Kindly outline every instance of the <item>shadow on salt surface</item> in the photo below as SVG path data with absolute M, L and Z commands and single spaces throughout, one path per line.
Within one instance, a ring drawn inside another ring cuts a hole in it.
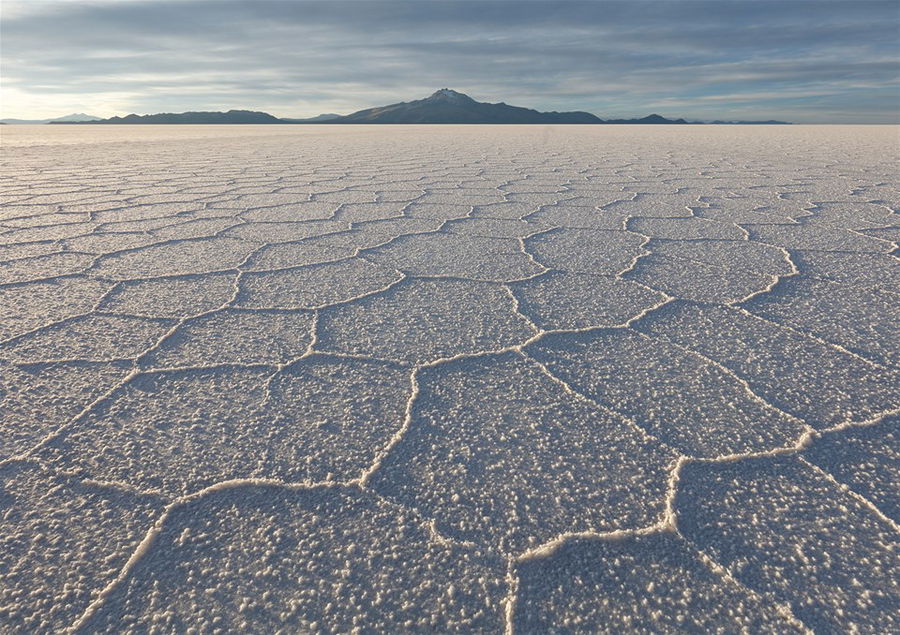
M 239 294 L 236 300 L 236 306 L 251 308 L 279 308 L 283 309 L 314 308 L 350 301 L 356 298 L 382 290 L 399 281 L 403 276 L 395 270 L 374 264 L 362 258 L 352 258 L 338 262 L 265 272 L 248 272 L 241 277 Z
M 525 281 L 513 283 L 509 285 L 519 302 L 519 312 L 527 316 L 538 326 L 546 330 L 618 326 L 666 300 L 663 294 L 633 282 L 612 277 L 554 271 Z
M 126 280 L 137 277 L 158 277 L 164 275 L 173 275 L 212 272 L 235 268 L 243 262 L 259 245 L 237 239 L 224 237 L 173 240 L 127 251 L 105 255 L 99 258 L 92 271 L 98 275 L 119 280 Z
M 114 579 L 164 507 L 155 497 L 121 491 L 84 482 L 77 477 L 55 474 L 26 461 L 18 461 L 0 466 L 0 613 L 0 630 L 6 633 L 22 632 L 63 632 L 70 627 L 107 584 Z
M 501 219 L 475 217 L 449 221 L 442 227 L 442 232 L 484 238 L 506 239 L 511 238 L 524 238 L 547 227 L 538 224 L 516 219 Z
M 615 275 L 628 268 L 636 257 L 645 253 L 643 245 L 646 241 L 645 237 L 621 231 L 566 229 L 556 229 L 525 240 L 529 252 L 533 254 L 536 260 L 547 267 L 569 272 L 595 274 Z
M 372 487 L 381 494 L 437 520 L 440 529 L 453 536 L 517 554 L 565 533 L 643 527 L 657 522 L 662 515 L 669 469 L 677 455 L 618 417 L 568 393 L 562 385 L 544 373 L 538 364 L 516 352 L 458 360 L 420 371 L 408 430 L 391 450 L 372 477 Z
M 0 286 L 0 341 L 21 335 L 36 328 L 64 319 L 90 312 L 96 304 L 112 287 L 112 283 L 94 280 L 86 277 L 75 276 L 19 285 Z
M 644 247 L 650 253 L 638 260 L 632 270 L 625 273 L 623 278 L 637 281 L 678 298 L 709 302 L 732 303 L 769 288 L 781 276 L 792 274 L 794 270 L 785 253 L 778 248 L 742 240 L 662 240 L 654 238 Z
M 532 233 L 539 229 L 546 229 L 556 227 L 564 227 L 568 229 L 597 230 L 622 230 L 627 217 L 626 213 L 615 210 L 602 209 L 595 206 L 576 206 L 564 200 L 557 204 L 545 206 L 538 211 L 528 215 L 527 220 L 532 228 Z
M 223 486 L 173 509 L 127 578 L 112 590 L 104 605 L 82 626 L 93 631 L 149 630 L 155 627 L 170 632 L 220 629 L 237 632 L 349 632 L 359 629 L 374 632 L 503 632 L 506 562 L 474 547 L 465 547 L 439 538 L 417 515 L 354 487 L 321 487 L 299 488 L 250 483 L 232 488 Z
M 522 343 L 535 333 L 533 326 L 514 311 L 513 299 L 503 287 L 492 283 L 452 279 L 409 279 L 399 283 L 383 293 L 363 298 L 355 302 L 328 308 L 320 311 L 318 350 L 355 354 L 415 363 L 423 363 L 460 354 L 494 350 Z
M 627 417 L 657 439 L 689 456 L 713 457 L 737 453 L 762 451 L 793 445 L 805 430 L 802 423 L 765 403 L 747 390 L 745 384 L 722 368 L 697 355 L 630 329 L 602 329 L 587 333 L 551 334 L 528 346 L 526 351 L 575 390 Z
M 698 353 L 722 365 L 744 380 L 755 393 L 772 405 L 802 420 L 813 428 L 823 429 L 849 421 L 862 422 L 898 406 L 897 387 L 900 383 L 900 372 L 875 366 L 858 357 L 803 334 L 735 308 L 682 301 L 675 301 L 646 316 L 634 325 L 637 330 L 660 340 Z
M 746 224 L 742 226 L 749 232 L 751 240 L 782 246 L 788 249 L 804 249 L 870 253 L 875 252 L 888 253 L 892 251 L 891 243 L 833 227 L 806 224 L 788 225 Z
M 805 276 L 860 287 L 877 287 L 895 293 L 900 293 L 900 263 L 896 255 L 880 253 L 859 253 L 806 250 L 793 250 L 790 255 Z
M 312 332 L 315 318 L 311 312 L 266 310 L 224 309 L 186 321 L 141 360 L 142 366 L 150 368 L 197 366 L 207 366 L 219 364 L 278 364 L 287 362 L 298 357 L 305 352 L 313 338 Z
M 548 556 L 530 558 L 518 564 L 519 585 L 514 617 L 515 631 L 523 633 L 568 632 L 803 632 L 799 626 L 788 621 L 768 599 L 750 591 L 701 558 L 697 551 L 677 534 L 666 533 L 605 539 L 572 539 Z
M 225 231 L 223 235 L 251 242 L 263 244 L 271 244 L 291 242 L 317 236 L 322 236 L 351 229 L 348 223 L 329 220 L 319 221 L 291 222 L 284 221 L 276 222 L 256 222 L 239 225 Z
M 94 362 L 78 361 L 13 365 L 0 360 L 0 451 L 0 460 L 17 455 L 34 446 L 64 422 L 69 420 L 124 379 L 131 369 L 131 362 Z
M 831 432 L 816 440 L 803 454 L 804 458 L 832 475 L 840 482 L 869 500 L 886 516 L 895 522 L 900 523 L 900 490 L 897 486 L 900 481 L 900 416 L 892 416 L 875 425 Z
M 746 234 L 733 223 L 727 223 L 695 217 L 683 218 L 648 218 L 637 216 L 628 221 L 627 230 L 661 239 L 678 240 L 743 240 Z
M 373 261 L 413 275 L 426 276 L 450 276 L 473 280 L 502 282 L 525 278 L 543 272 L 543 268 L 535 263 L 522 251 L 518 240 L 503 238 L 486 238 L 469 235 L 441 233 L 429 233 L 398 238 L 389 245 L 372 251 L 368 255 Z
M 152 318 L 91 314 L 67 319 L 0 344 L 0 356 L 22 363 L 74 359 L 90 361 L 102 361 L 134 359 L 153 344 L 174 324 L 173 320 Z
M 0 263 L 0 284 L 24 283 L 34 281 L 41 281 L 81 273 L 93 262 L 94 257 L 90 254 L 78 253 L 51 253 Z
M 356 479 L 403 424 L 403 415 L 411 388 L 407 369 L 385 362 L 340 359 L 318 354 L 299 361 L 276 373 L 269 367 L 233 368 L 225 366 L 213 369 L 151 372 L 137 377 L 119 389 L 92 412 L 38 452 L 44 461 L 93 478 L 130 484 L 145 490 L 157 490 L 172 496 L 186 495 L 221 481 L 244 478 L 267 478 L 293 482 Z
M 186 318 L 215 309 L 228 302 L 234 292 L 236 273 L 219 273 L 217 274 L 190 274 L 182 276 L 119 282 L 111 292 L 106 295 L 98 308 L 103 311 L 147 317 L 159 317 Z
M 802 331 L 849 350 L 880 365 L 900 368 L 900 310 L 897 293 L 877 287 L 859 287 L 803 276 L 782 281 L 772 292 L 752 298 L 743 305 L 749 312 Z
M 789 603 L 795 616 L 816 632 L 843 632 L 849 623 L 866 632 L 895 633 L 900 627 L 900 591 L 896 584 L 896 573 L 900 568 L 896 527 L 872 513 L 870 506 L 846 492 L 826 474 L 797 457 L 770 457 L 733 462 L 688 464 L 682 471 L 675 503 L 678 527 L 684 536 L 716 562 L 727 568 L 739 582 L 775 601 Z

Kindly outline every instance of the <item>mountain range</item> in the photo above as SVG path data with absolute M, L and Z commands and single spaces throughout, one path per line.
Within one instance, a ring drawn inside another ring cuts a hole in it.
M 82 113 L 73 113 L 73 114 L 51 119 L 34 120 L 12 119 L 1 119 L 0 123 L 7 124 L 36 124 L 59 123 L 79 123 L 95 121 L 100 121 L 101 117 L 96 117 Z
M 106 119 L 85 123 L 108 124 L 277 124 L 288 123 L 265 112 L 242 110 L 230 110 L 226 112 L 210 111 L 175 113 L 163 113 L 147 115 L 130 114 L 123 117 L 116 116 Z
M 702 122 L 689 122 L 683 119 L 668 119 L 657 114 L 635 119 L 614 119 L 604 120 L 591 113 L 582 111 L 562 112 L 546 112 L 500 103 L 479 102 L 464 94 L 447 88 L 442 88 L 426 98 L 365 109 L 347 115 L 325 114 L 306 119 L 278 118 L 264 112 L 241 110 L 206 112 L 163 113 L 148 115 L 130 114 L 126 116 L 99 120 L 51 120 L 47 123 L 146 124 L 289 124 L 293 123 L 314 124 L 685 124 Z M 783 124 L 787 122 L 774 121 L 756 122 L 750 121 L 732 122 L 716 121 L 715 123 L 748 123 Z

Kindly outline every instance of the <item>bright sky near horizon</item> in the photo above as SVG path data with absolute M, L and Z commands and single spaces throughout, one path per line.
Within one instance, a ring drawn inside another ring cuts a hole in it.
M 517 0 L 478 2 L 289 1 L 181 0 L 2 0 L 1 116 L 34 119 L 80 112 L 103 116 L 169 111 L 251 109 L 288 117 L 312 116 L 326 111 L 345 114 L 362 108 L 424 97 L 444 85 L 483 101 L 498 101 L 545 110 L 587 110 L 601 117 L 639 117 L 651 112 L 693 119 L 781 119 L 801 123 L 867 123 L 900 121 L 900 3 L 895 0 L 767 0 L 566 2 Z

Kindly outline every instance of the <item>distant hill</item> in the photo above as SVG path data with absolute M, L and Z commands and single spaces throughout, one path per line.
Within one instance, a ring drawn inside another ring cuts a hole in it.
M 100 120 L 80 122 L 66 122 L 58 121 L 50 123 L 124 124 L 280 124 L 285 122 L 265 112 L 242 110 L 230 110 L 226 112 L 202 112 L 162 113 L 147 115 L 130 114 L 123 117 L 118 116 Z
M 331 113 L 326 113 L 310 118 L 282 118 L 281 121 L 287 123 L 317 123 L 324 122 L 340 118 L 343 115 Z
M 428 98 L 362 110 L 327 122 L 330 123 L 401 124 L 533 124 L 578 123 L 582 124 L 603 123 L 600 119 L 591 113 L 583 112 L 541 112 L 527 108 L 512 106 L 502 103 L 489 103 L 479 102 L 464 94 L 445 88 L 437 91 Z
M 777 120 L 755 121 L 726 121 L 716 120 L 707 123 L 721 125 L 789 125 L 791 123 Z
M 102 118 L 82 113 L 76 113 L 56 118 L 49 120 L 49 123 L 62 122 L 73 122 L 96 121 L 100 120 Z
M 689 122 L 683 119 L 669 119 L 657 114 L 635 119 L 617 119 L 603 120 L 591 113 L 582 111 L 564 112 L 546 112 L 500 103 L 479 102 L 464 94 L 447 88 L 442 88 L 426 98 L 365 109 L 346 115 L 329 113 L 310 118 L 278 118 L 264 112 L 241 110 L 150 114 L 146 115 L 130 114 L 124 117 L 76 119 L 88 115 L 74 115 L 45 122 L 50 123 L 129 124 L 633 124 L 687 124 L 703 122 Z M 737 122 L 715 121 L 716 124 L 785 124 L 778 121 L 745 121 Z M 45 123 L 3 120 L 12 123 Z
M 58 123 L 79 122 L 100 121 L 101 118 L 81 113 L 73 113 L 73 114 L 51 119 L 33 120 L 11 119 L 6 119 L 0 120 L 0 123 L 7 124 L 37 124 Z
M 657 114 L 652 114 L 639 119 L 619 119 L 607 120 L 602 123 L 610 124 L 685 124 L 690 123 L 681 118 L 672 120 Z

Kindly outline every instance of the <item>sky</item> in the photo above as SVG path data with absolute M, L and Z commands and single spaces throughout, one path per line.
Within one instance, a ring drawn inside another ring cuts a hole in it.
M 1 0 L 0 5 L 0 117 L 41 118 L 80 112 L 101 116 L 194 110 L 252 109 L 290 118 L 329 112 L 347 114 L 358 109 L 421 98 L 445 86 L 482 101 L 501 102 L 543 110 L 587 110 L 603 118 L 643 116 L 650 113 L 693 119 L 779 119 L 800 123 L 900 123 L 900 0 L 539 1 L 535 0 L 385 2 L 381 1 L 197 0 Z

